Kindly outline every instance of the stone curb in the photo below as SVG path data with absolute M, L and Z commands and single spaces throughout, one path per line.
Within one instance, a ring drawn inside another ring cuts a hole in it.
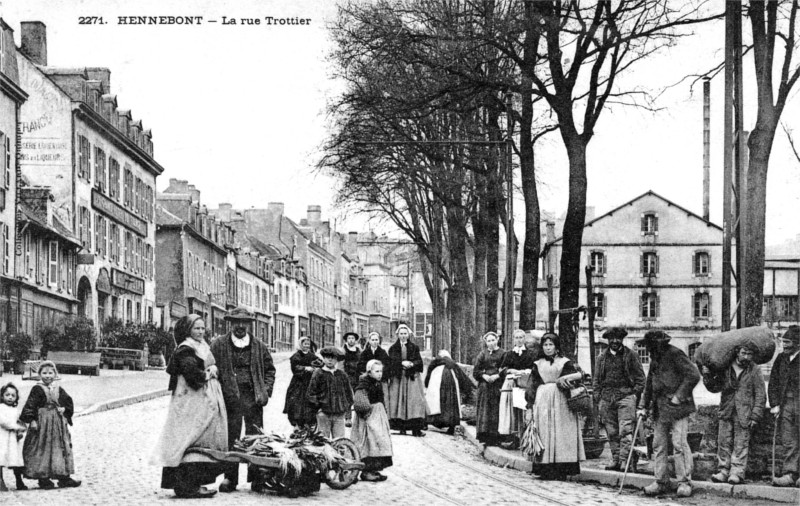
M 750 499 L 765 499 L 783 503 L 800 504 L 800 490 L 793 488 L 781 488 L 763 485 L 746 484 L 733 486 L 726 484 L 701 481 L 692 481 L 693 490 L 726 497 L 732 497 Z M 493 464 L 529 473 L 532 469 L 532 463 L 518 454 L 498 447 L 486 447 L 476 439 L 475 435 L 462 423 L 463 432 L 466 439 L 478 448 L 485 459 Z M 570 481 L 581 482 L 594 482 L 613 487 L 618 487 L 624 473 L 618 472 L 583 468 L 580 475 L 570 477 Z M 634 474 L 629 473 L 625 478 L 625 488 L 641 489 L 653 482 L 653 477 L 648 475 Z
M 87 409 L 75 414 L 74 417 L 80 417 L 119 408 L 130 405 L 147 401 L 164 396 L 169 395 L 170 391 L 167 389 L 160 389 L 141 394 L 125 397 L 104 402 L 97 403 Z
M 106 411 L 119 408 L 138 403 L 144 402 L 155 399 L 159 397 L 170 395 L 169 389 L 160 389 L 144 393 L 97 403 L 82 411 L 74 414 L 76 418 Z M 289 360 L 289 356 L 285 356 L 274 362 L 274 366 L 280 364 Z

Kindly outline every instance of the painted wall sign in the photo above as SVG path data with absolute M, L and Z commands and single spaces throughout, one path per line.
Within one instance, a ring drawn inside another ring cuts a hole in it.
M 97 210 L 107 215 L 143 237 L 147 237 L 147 223 L 125 209 L 115 202 L 96 190 L 92 190 L 92 206 Z
M 136 277 L 115 268 L 112 268 L 111 284 L 116 287 L 136 294 L 143 295 L 144 293 L 144 279 Z

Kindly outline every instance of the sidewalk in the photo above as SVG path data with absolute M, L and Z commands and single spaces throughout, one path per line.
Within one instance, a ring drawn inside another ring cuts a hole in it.
M 148 369 L 142 372 L 138 371 L 101 369 L 99 376 L 60 374 L 60 384 L 73 400 L 75 408 L 75 416 L 83 416 L 168 395 L 167 389 L 169 377 L 163 369 Z M 26 400 L 31 389 L 37 381 L 23 380 L 21 376 L 5 373 L 0 378 L 0 384 L 12 382 L 20 389 L 21 404 Z M 281 352 L 272 354 L 276 367 L 288 360 L 293 352 Z
M 800 489 L 794 488 L 780 488 L 762 484 L 756 484 L 732 485 L 702 481 L 692 481 L 693 489 L 697 492 L 703 492 L 726 497 L 734 497 L 750 499 L 765 499 L 783 503 L 800 504 Z M 488 461 L 499 466 L 512 468 L 524 472 L 530 473 L 533 465 L 519 450 L 506 450 L 499 447 L 486 447 L 476 439 L 475 427 L 462 422 L 465 436 L 473 444 L 481 450 L 484 458 Z M 582 464 L 580 475 L 571 477 L 569 481 L 592 482 L 619 488 L 623 473 L 591 468 Z M 636 474 L 629 474 L 625 477 L 625 486 L 633 488 L 642 489 L 653 481 L 652 475 Z

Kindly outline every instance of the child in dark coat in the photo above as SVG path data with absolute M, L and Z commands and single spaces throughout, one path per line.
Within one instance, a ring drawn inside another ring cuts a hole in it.
M 55 487 L 51 479 L 56 479 L 60 488 L 77 487 L 82 483 L 70 477 L 74 472 L 74 465 L 71 438 L 68 428 L 71 424 L 74 409 L 72 398 L 54 381 L 58 374 L 55 364 L 50 361 L 43 361 L 38 370 L 41 381 L 32 388 L 20 418 L 21 422 L 29 424 L 23 448 L 23 453 L 25 464 L 25 475 L 30 478 L 38 479 L 39 487 L 43 489 L 51 489 Z
M 344 354 L 335 347 L 330 346 L 323 348 L 320 352 L 325 366 L 313 373 L 307 392 L 307 398 L 310 405 L 317 413 L 317 430 L 325 436 L 334 439 L 345 436 L 345 416 L 349 411 L 353 402 L 353 393 L 347 374 L 343 371 L 336 368 L 338 361 Z

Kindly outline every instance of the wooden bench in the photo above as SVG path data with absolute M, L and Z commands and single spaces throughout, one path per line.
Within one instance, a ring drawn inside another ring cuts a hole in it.
M 101 361 L 106 367 L 115 369 L 119 366 L 127 366 L 132 370 L 144 371 L 148 363 L 148 353 L 142 350 L 115 348 L 103 347 L 99 347 L 95 349 L 101 353 L 102 357 Z
M 47 355 L 47 359 L 55 363 L 61 373 L 65 372 L 65 369 L 77 369 L 78 373 L 83 375 L 86 370 L 90 374 L 95 375 L 99 375 L 101 357 L 101 353 L 97 352 L 78 352 L 50 351 Z

